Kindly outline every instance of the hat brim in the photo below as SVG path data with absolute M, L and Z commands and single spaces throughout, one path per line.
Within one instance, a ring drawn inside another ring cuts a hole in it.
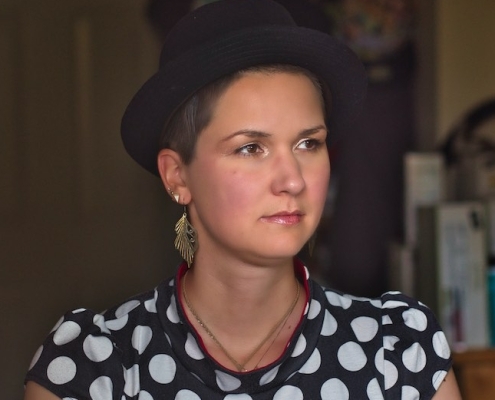
M 354 53 L 339 40 L 320 32 L 303 27 L 267 26 L 240 30 L 185 53 L 165 65 L 145 83 L 132 99 L 123 116 L 121 130 L 124 146 L 133 159 L 153 174 L 158 175 L 157 164 L 157 155 L 159 151 L 159 141 L 164 125 L 170 116 L 182 103 L 199 89 L 221 77 L 252 66 L 267 64 L 286 64 L 300 66 L 314 73 L 325 82 L 331 92 L 332 102 L 331 112 L 329 116 L 330 137 L 345 129 L 360 110 L 366 94 L 367 79 L 363 65 Z

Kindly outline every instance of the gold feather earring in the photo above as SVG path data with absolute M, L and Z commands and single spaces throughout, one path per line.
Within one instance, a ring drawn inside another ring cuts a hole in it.
M 197 233 L 195 229 L 189 221 L 187 217 L 187 209 L 185 205 L 182 217 L 177 222 L 175 226 L 176 237 L 174 243 L 175 248 L 178 250 L 182 257 L 186 262 L 189 268 L 191 267 L 195 252 L 198 246 L 197 237 Z M 171 190 L 169 190 L 171 195 L 175 200 L 176 202 L 180 204 L 180 197 Z

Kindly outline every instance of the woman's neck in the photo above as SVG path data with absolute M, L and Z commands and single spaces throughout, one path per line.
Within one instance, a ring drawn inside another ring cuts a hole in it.
M 300 319 L 306 301 L 306 297 L 302 286 L 296 279 L 292 260 L 288 263 L 268 266 L 236 265 L 220 265 L 210 266 L 200 263 L 194 265 L 180 281 L 185 289 L 188 302 L 184 301 L 184 290 L 181 294 L 182 303 L 187 316 L 191 323 L 203 340 L 206 350 L 220 363 L 227 367 L 235 370 L 236 368 L 215 341 L 216 339 L 240 363 L 275 329 L 273 335 L 269 338 L 246 368 L 260 367 L 277 359 L 285 347 Z M 266 359 L 259 365 L 253 364 L 257 358 L 262 356 L 266 351 Z
M 294 266 L 291 260 L 290 265 L 272 267 L 248 266 L 244 265 L 232 266 L 209 266 L 197 264 L 188 271 L 187 282 L 187 291 L 192 302 L 205 318 L 214 319 L 217 324 L 225 320 L 227 326 L 231 326 L 234 319 L 241 324 L 256 320 L 258 324 L 262 322 L 260 314 L 260 309 L 265 314 L 275 313 L 280 309 L 284 309 L 296 293 Z

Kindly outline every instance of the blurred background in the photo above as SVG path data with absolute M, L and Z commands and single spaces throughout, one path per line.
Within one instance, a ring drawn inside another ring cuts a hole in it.
M 120 119 L 131 96 L 156 69 L 161 43 L 169 29 L 183 14 L 207 1 L 167 0 L 0 0 L 0 360 L 0 396 L 16 400 L 22 399 L 24 374 L 35 351 L 60 316 L 68 309 L 82 307 L 102 310 L 136 293 L 150 289 L 174 272 L 180 259 L 173 248 L 173 227 L 182 210 L 170 201 L 157 178 L 144 171 L 127 156 L 120 141 Z M 492 41 L 495 36 L 495 2 L 488 0 L 280 0 L 300 24 L 330 33 L 349 44 L 363 60 L 369 75 L 369 93 L 366 108 L 353 130 L 331 146 L 332 179 L 326 212 L 318 233 L 315 256 L 303 255 L 315 276 L 329 286 L 357 295 L 375 296 L 394 287 L 390 251 L 392 243 L 405 244 L 405 154 L 439 152 L 442 160 L 452 161 L 465 143 L 452 140 L 474 108 L 495 98 L 495 53 Z M 491 106 L 483 115 L 491 116 Z

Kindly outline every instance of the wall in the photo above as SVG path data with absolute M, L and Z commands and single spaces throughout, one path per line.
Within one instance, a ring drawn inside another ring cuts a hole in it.
M 444 138 L 446 134 L 467 110 L 490 97 L 495 97 L 495 46 L 493 42 L 495 35 L 495 2 L 491 0 L 420 0 L 419 36 L 419 62 L 417 99 L 418 121 L 418 148 L 430 150 Z
M 437 28 L 437 63 L 438 111 L 438 122 L 437 126 L 440 137 L 452 126 L 465 111 L 479 102 L 489 97 L 495 97 L 495 47 L 494 43 L 495 33 L 495 2 L 491 0 L 471 0 L 467 1 L 437 0 L 438 14 Z
M 3 0 L 0 4 L 0 348 L 0 399 L 21 400 L 23 391 L 23 378 L 32 356 L 59 317 L 67 310 L 76 307 L 87 307 L 100 311 L 136 293 L 153 288 L 160 280 L 171 274 L 178 260 L 173 244 L 173 223 L 181 212 L 165 194 L 158 179 L 143 170 L 127 156 L 121 144 L 119 129 L 121 116 L 131 96 L 157 66 L 158 50 L 144 17 L 145 0 Z

